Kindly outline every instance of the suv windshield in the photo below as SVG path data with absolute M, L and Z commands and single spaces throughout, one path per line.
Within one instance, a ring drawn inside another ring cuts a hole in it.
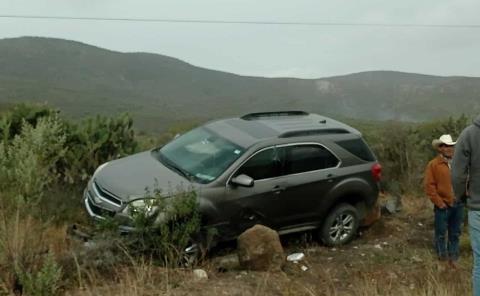
M 208 183 L 216 179 L 222 173 L 237 159 L 245 152 L 243 148 L 219 136 L 204 128 L 197 128 L 179 137 L 153 153 L 161 163 L 174 170 L 188 178 L 190 178 L 199 183 Z

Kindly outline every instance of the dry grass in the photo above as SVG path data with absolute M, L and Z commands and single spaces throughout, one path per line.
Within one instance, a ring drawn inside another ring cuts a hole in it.
M 462 235 L 460 269 L 453 270 L 437 260 L 431 246 L 433 234 L 433 215 L 431 203 L 425 198 L 406 196 L 403 200 L 403 212 L 393 216 L 385 216 L 370 228 L 363 230 L 359 238 L 346 246 L 334 249 L 326 248 L 310 240 L 297 239 L 296 243 L 286 245 L 286 252 L 303 251 L 306 255 L 306 259 L 298 264 L 287 263 L 284 272 L 278 273 L 233 270 L 225 272 L 219 272 L 213 260 L 204 262 L 201 267 L 208 272 L 209 279 L 204 281 L 195 280 L 190 269 L 177 269 L 165 268 L 148 259 L 130 258 L 127 253 L 123 254 L 131 263 L 113 265 L 109 270 L 90 268 L 87 261 L 70 270 L 64 291 L 65 295 L 259 295 L 273 295 L 378 296 L 428 296 L 471 295 L 471 253 L 467 233 Z M 7 251 L 0 255 L 3 261 L 14 265 L 17 259 L 35 261 L 35 254 L 46 249 L 54 249 L 56 253 L 68 253 L 69 246 L 65 241 L 64 228 L 41 227 L 31 218 L 21 219 L 18 215 L 15 221 L 0 220 L 0 242 L 2 248 Z M 305 271 L 300 270 L 302 264 L 309 269 Z
M 12 212 L 0 208 L 0 294 L 7 294 L 13 291 L 22 291 L 22 286 L 21 282 L 29 278 L 29 284 L 36 285 L 33 281 L 41 280 L 35 277 L 44 267 L 45 262 L 47 262 L 50 254 L 61 256 L 67 252 L 68 248 L 64 229 L 51 226 L 32 217 L 23 213 L 19 207 Z M 55 289 L 55 283 L 52 281 L 52 289 Z M 32 285 L 28 289 L 34 289 Z

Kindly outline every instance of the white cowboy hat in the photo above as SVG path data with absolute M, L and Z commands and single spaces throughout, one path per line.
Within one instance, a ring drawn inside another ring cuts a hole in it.
M 452 146 L 456 144 L 456 141 L 454 142 L 451 136 L 452 135 L 446 134 L 439 137 L 441 138 L 438 139 L 434 139 L 432 142 L 432 146 L 436 149 L 437 149 L 439 145 L 444 144 L 450 146 Z

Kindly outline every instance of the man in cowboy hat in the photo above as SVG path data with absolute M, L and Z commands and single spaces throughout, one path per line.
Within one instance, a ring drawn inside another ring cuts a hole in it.
M 467 199 L 469 231 L 474 260 L 473 273 L 473 292 L 475 296 L 480 296 L 480 115 L 475 118 L 472 124 L 464 129 L 459 137 L 456 151 L 453 158 L 452 167 L 452 182 L 456 197 L 459 199 Z
M 438 151 L 438 155 L 428 163 L 425 171 L 424 184 L 424 188 L 425 192 L 434 205 L 435 245 L 436 252 L 440 260 L 448 261 L 451 267 L 455 268 L 459 255 L 459 240 L 464 212 L 463 203 L 455 198 L 451 180 L 450 168 L 456 142 L 454 142 L 451 135 L 443 135 L 438 139 L 432 140 L 432 146 Z

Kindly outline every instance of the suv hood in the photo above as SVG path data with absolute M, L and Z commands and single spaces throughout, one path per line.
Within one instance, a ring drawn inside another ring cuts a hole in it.
M 113 161 L 109 163 L 95 175 L 95 182 L 101 187 L 124 201 L 128 201 L 142 197 L 145 195 L 147 189 L 151 192 L 156 189 L 160 189 L 160 191 L 166 193 L 179 188 L 191 188 L 191 182 L 165 166 L 159 161 L 153 157 L 151 151 L 144 152 Z

